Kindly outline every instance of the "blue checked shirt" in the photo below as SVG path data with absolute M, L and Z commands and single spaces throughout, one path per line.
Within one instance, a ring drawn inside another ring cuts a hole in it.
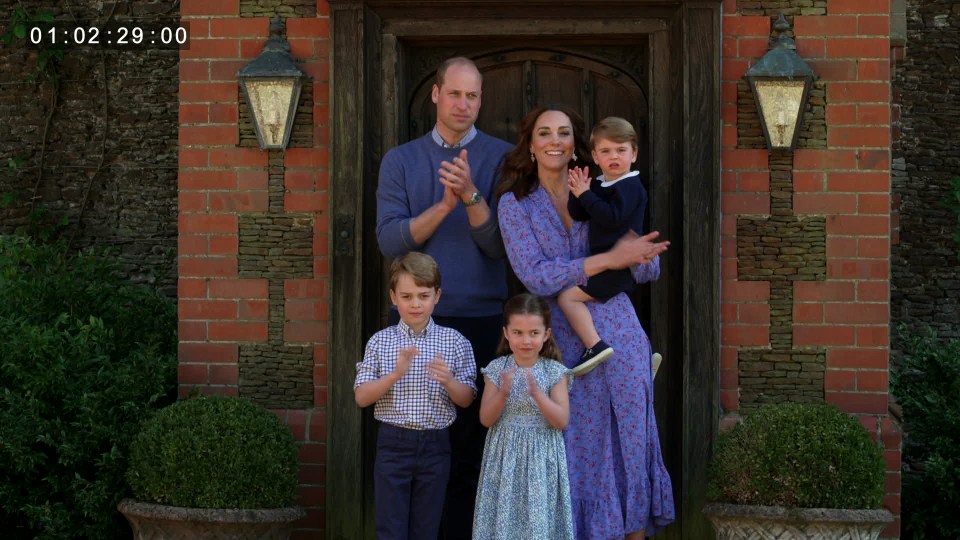
M 431 134 L 434 142 L 443 148 L 458 149 L 464 146 L 473 140 L 478 135 L 478 131 L 474 125 L 463 138 L 452 146 L 446 143 L 440 135 L 438 130 L 435 126 Z
M 455 330 L 438 325 L 431 318 L 424 330 L 418 334 L 402 321 L 375 333 L 367 343 L 363 360 L 357 364 L 357 374 L 354 389 L 363 383 L 379 379 L 392 372 L 400 349 L 414 346 L 419 350 L 406 374 L 392 386 L 390 390 L 375 402 L 374 416 L 379 421 L 411 429 L 440 429 L 450 426 L 456 417 L 456 407 L 446 390 L 439 382 L 429 379 L 426 365 L 438 355 L 444 359 L 455 379 L 476 391 L 476 366 L 472 348 L 468 340 Z

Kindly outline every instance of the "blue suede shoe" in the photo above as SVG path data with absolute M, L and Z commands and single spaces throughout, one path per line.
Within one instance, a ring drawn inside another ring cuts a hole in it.
M 574 376 L 581 376 L 591 371 L 614 354 L 614 349 L 607 344 L 602 339 L 592 347 L 587 348 L 581 356 L 579 362 L 572 369 Z

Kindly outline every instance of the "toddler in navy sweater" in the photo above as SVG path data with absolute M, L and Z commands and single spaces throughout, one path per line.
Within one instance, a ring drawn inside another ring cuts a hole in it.
M 573 220 L 590 222 L 588 234 L 591 255 L 606 252 L 622 237 L 631 230 L 642 235 L 644 217 L 648 196 L 637 171 L 631 171 L 631 165 L 636 162 L 638 155 L 638 137 L 630 122 L 618 117 L 607 117 L 599 122 L 592 131 L 590 141 L 593 160 L 599 165 L 603 174 L 591 181 L 586 168 L 571 170 L 568 179 L 569 189 L 568 210 Z M 635 284 L 630 268 L 604 271 L 589 278 L 586 284 L 565 290 L 558 297 L 559 306 L 575 331 L 585 345 L 585 350 L 573 372 L 577 375 L 585 374 L 613 355 L 614 351 L 598 334 L 586 303 L 594 300 L 604 302 L 620 293 L 631 291 Z

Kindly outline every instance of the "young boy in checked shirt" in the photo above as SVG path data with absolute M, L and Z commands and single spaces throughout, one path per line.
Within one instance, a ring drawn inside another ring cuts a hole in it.
M 375 523 L 377 539 L 436 539 L 439 531 L 445 492 L 450 472 L 450 445 L 448 429 L 456 417 L 456 406 L 468 407 L 476 396 L 476 371 L 473 351 L 469 341 L 457 331 L 435 324 L 431 316 L 440 296 L 441 279 L 436 261 L 427 254 L 410 252 L 393 261 L 389 274 L 390 297 L 399 312 L 400 322 L 375 333 L 367 343 L 363 360 L 357 364 L 357 376 L 354 387 L 356 403 L 363 408 L 375 403 L 374 416 L 380 423 L 374 469 Z

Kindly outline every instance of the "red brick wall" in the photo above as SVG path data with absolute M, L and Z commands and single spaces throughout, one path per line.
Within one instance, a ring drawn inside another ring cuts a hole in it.
M 899 519 L 885 531 L 883 537 L 899 537 L 900 479 L 900 433 L 888 412 L 890 236 L 891 225 L 890 174 L 891 93 L 890 76 L 890 7 L 887 0 L 827 0 L 825 14 L 804 15 L 798 10 L 793 19 L 798 54 L 808 62 L 826 88 L 826 147 L 799 147 L 793 155 L 793 211 L 798 215 L 822 215 L 826 220 L 826 275 L 823 281 L 797 281 L 793 283 L 793 345 L 795 349 L 816 348 L 825 349 L 824 400 L 860 417 L 862 423 L 883 442 L 888 468 L 886 505 Z M 737 118 L 737 87 L 747 69 L 766 52 L 772 21 L 768 15 L 741 15 L 736 0 L 723 1 L 722 140 L 722 306 L 721 397 L 727 423 L 735 419 L 740 409 L 738 357 L 742 350 L 769 346 L 770 282 L 738 280 L 737 218 L 745 214 L 766 215 L 770 206 L 770 173 L 767 151 L 738 145 Z
M 179 288 L 180 386 L 182 395 L 194 388 L 209 393 L 239 394 L 240 346 L 268 341 L 268 280 L 243 278 L 238 271 L 239 223 L 241 216 L 268 210 L 268 167 L 283 172 L 283 212 L 313 217 L 313 277 L 306 279 L 284 279 L 282 341 L 313 348 L 313 408 L 285 409 L 275 411 L 290 427 L 300 445 L 300 504 L 309 511 L 297 534 L 302 538 L 323 537 L 326 442 L 326 358 L 328 329 L 329 269 L 327 254 L 329 161 L 329 22 L 326 2 L 319 2 L 315 18 L 286 18 L 286 33 L 293 55 L 313 86 L 313 145 L 271 153 L 240 145 L 237 71 L 260 53 L 269 33 L 267 17 L 241 17 L 239 0 L 184 0 L 181 4 L 182 20 L 190 25 L 190 48 L 181 52 L 180 72 L 179 191 Z

